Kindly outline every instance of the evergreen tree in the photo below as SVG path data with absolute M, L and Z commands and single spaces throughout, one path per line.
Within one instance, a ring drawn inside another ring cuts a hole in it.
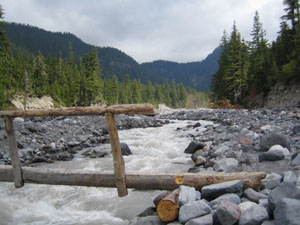
M 222 49 L 219 60 L 219 65 L 217 73 L 212 76 L 211 85 L 211 89 L 213 93 L 215 99 L 220 100 L 224 98 L 225 97 L 225 93 L 226 85 L 224 81 L 224 78 L 225 70 L 227 67 L 229 62 L 228 61 L 229 42 L 226 31 L 224 31 L 221 40 L 220 46 Z
M 271 73 L 275 73 L 274 64 L 272 63 L 273 59 L 271 56 L 269 47 L 267 39 L 265 38 L 266 34 L 265 30 L 264 30 L 260 21 L 258 12 L 256 11 L 254 18 L 253 29 L 251 34 L 252 36 L 252 40 L 250 43 L 250 57 L 249 74 L 248 81 L 251 88 L 255 90 L 259 93 L 260 92 L 267 92 L 269 87 L 268 82 L 270 76 L 271 78 Z
M 235 23 L 234 24 L 229 43 L 228 58 L 228 65 L 225 69 L 224 79 L 225 87 L 225 95 L 227 99 L 231 100 L 231 102 L 236 103 L 240 103 L 241 99 L 243 95 L 243 89 L 245 86 L 245 75 L 243 69 L 245 62 L 246 61 L 243 61 L 242 53 L 244 48 L 243 43 L 242 43 L 240 34 L 237 29 Z

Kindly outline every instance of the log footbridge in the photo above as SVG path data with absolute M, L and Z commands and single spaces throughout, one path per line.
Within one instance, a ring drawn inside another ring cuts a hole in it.
M 118 105 L 103 107 L 77 107 L 53 109 L 35 110 L 0 111 L 0 117 L 4 117 L 6 132 L 7 132 L 11 162 L 12 166 L 4 165 L 0 165 L 0 181 L 5 182 L 14 182 L 16 188 L 20 188 L 26 183 L 46 184 L 55 185 L 73 185 L 80 186 L 109 187 L 116 188 L 120 197 L 126 196 L 128 193 L 127 188 L 144 189 L 173 190 L 179 187 L 181 184 L 194 187 L 199 190 L 206 185 L 233 180 L 241 180 L 245 181 L 245 188 L 250 187 L 257 189 L 261 179 L 265 178 L 266 174 L 253 172 L 254 173 L 241 172 L 241 173 L 193 174 L 188 173 L 184 174 L 153 174 L 125 173 L 125 166 L 120 147 L 118 132 L 115 123 L 115 114 L 122 114 L 133 115 L 137 114 L 150 115 L 155 115 L 154 107 L 150 104 L 134 104 L 130 105 Z M 114 169 L 114 173 L 102 173 L 95 171 L 72 169 L 50 169 L 44 168 L 22 167 L 19 158 L 13 119 L 17 117 L 38 117 L 61 116 L 84 116 L 86 115 L 105 115 L 109 134 L 112 152 Z

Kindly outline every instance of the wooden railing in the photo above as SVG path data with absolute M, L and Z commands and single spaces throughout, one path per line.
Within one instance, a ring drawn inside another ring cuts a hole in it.
M 245 187 L 251 187 L 257 189 L 261 181 L 266 175 L 265 173 L 249 173 L 215 174 L 181 174 L 177 175 L 171 174 L 137 174 L 139 173 L 126 174 L 124 162 L 121 151 L 117 129 L 115 123 L 115 114 L 125 114 L 132 115 L 136 114 L 155 115 L 154 107 L 150 104 L 135 104 L 133 105 L 119 105 L 104 107 L 78 107 L 54 109 L 36 110 L 0 111 L 0 117 L 4 118 L 9 145 L 11 162 L 12 166 L 0 165 L 0 181 L 7 182 L 14 182 L 16 188 L 22 187 L 26 183 L 62 185 L 90 186 L 101 187 L 116 187 L 120 198 L 128 194 L 127 188 L 173 190 L 182 184 L 195 187 L 200 190 L 202 186 L 210 184 L 239 179 L 245 181 Z M 114 174 L 110 173 L 103 174 L 99 172 L 73 169 L 52 169 L 25 167 L 21 167 L 21 165 L 17 149 L 16 137 L 13 122 L 14 117 L 36 117 L 59 116 L 83 116 L 86 115 L 105 115 L 109 134 L 112 152 L 114 169 Z

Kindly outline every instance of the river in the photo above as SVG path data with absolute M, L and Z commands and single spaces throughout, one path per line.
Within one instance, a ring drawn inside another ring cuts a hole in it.
M 25 225 L 42 225 L 46 224 L 59 225 L 73 225 L 77 224 L 94 225 L 123 225 L 127 224 L 139 213 L 148 207 L 153 205 L 152 200 L 161 191 L 145 191 L 129 190 L 128 196 L 121 198 L 117 197 L 117 189 L 111 188 L 77 187 L 65 186 L 26 184 L 23 188 L 15 189 L 13 183 L 0 183 L 0 225 L 13 225 L 18 224 Z M 177 128 L 185 128 L 187 125 L 196 123 L 191 121 L 172 121 L 172 123 L 156 128 L 142 128 L 119 131 L 119 135 L 120 141 L 128 144 L 133 154 L 129 156 L 124 156 L 124 159 L 127 172 L 159 173 L 176 173 L 185 172 L 194 165 L 189 155 L 185 154 L 184 150 L 192 139 L 187 136 L 194 131 L 191 129 L 183 129 L 177 130 Z M 111 156 L 96 159 L 82 158 L 80 152 L 72 161 L 60 162 L 56 162 L 52 164 L 42 164 L 38 167 L 81 169 L 103 171 L 113 171 L 113 165 Z M 212 122 L 200 121 L 202 125 L 198 130 L 204 129 L 205 124 L 210 124 Z M 110 148 L 110 144 L 103 144 L 102 148 Z

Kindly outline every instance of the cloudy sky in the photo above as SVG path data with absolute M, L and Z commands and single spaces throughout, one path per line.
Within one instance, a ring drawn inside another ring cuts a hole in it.
M 250 40 L 254 14 L 257 9 L 269 40 L 274 40 L 279 30 L 280 18 L 283 14 L 283 0 L 20 0 L 1 0 L 0 4 L 5 12 L 5 20 L 11 22 L 25 23 L 51 31 L 71 32 L 87 43 L 99 46 L 111 46 L 119 49 L 131 56 L 140 63 L 161 59 L 181 62 L 198 61 L 203 59 L 217 47 L 224 29 L 230 34 L 234 19 L 239 31 L 246 40 Z

